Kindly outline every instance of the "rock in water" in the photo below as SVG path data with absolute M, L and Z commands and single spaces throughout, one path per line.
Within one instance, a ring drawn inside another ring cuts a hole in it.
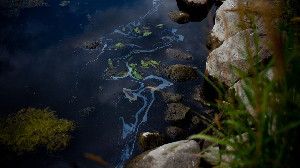
M 188 136 L 188 132 L 185 130 L 179 127 L 174 126 L 170 126 L 166 128 L 166 132 L 167 138 L 168 138 L 173 141 L 180 140 L 180 139 L 184 139 Z
M 185 120 L 187 116 L 187 115 L 190 111 L 190 108 L 180 103 L 172 103 L 167 105 L 168 106 L 166 112 L 165 120 L 168 122 L 175 122 L 177 123 Z
M 163 144 L 163 140 L 164 141 L 162 136 L 157 132 L 145 132 L 141 134 L 140 133 L 139 140 L 139 147 L 140 147 L 142 151 L 146 151 L 157 147 Z
M 178 102 L 182 100 L 182 95 L 173 93 L 171 92 L 162 92 L 161 94 L 163 98 L 163 100 L 167 103 L 174 103 Z
M 168 58 L 169 57 L 174 59 L 183 60 L 191 60 L 193 58 L 191 54 L 184 52 L 178 49 L 168 48 L 165 52 Z
M 171 20 L 177 23 L 182 24 L 188 23 L 190 20 L 190 15 L 187 13 L 179 11 L 172 11 L 171 13 L 170 11 L 168 15 Z
M 200 159 L 197 154 L 200 152 L 200 148 L 197 142 L 193 140 L 181 140 L 183 141 L 179 141 L 163 145 L 151 151 L 146 152 L 140 155 L 139 155 L 129 162 L 125 167 L 128 168 L 198 168 L 200 165 Z
M 100 42 L 96 41 L 92 41 L 94 42 L 85 42 L 84 47 L 87 49 L 95 49 L 99 47 L 100 46 Z
M 178 64 L 173 65 L 169 66 L 167 70 L 166 71 L 167 76 L 171 79 L 175 81 L 179 81 L 179 82 L 191 80 L 195 80 L 199 78 L 199 75 L 197 71 L 197 68 L 192 67 L 184 65 Z
M 215 0 L 175 0 L 177 1 L 177 5 L 180 11 L 182 11 L 188 13 L 190 16 L 191 21 L 201 21 L 206 17 L 210 10 L 213 5 L 214 1 Z

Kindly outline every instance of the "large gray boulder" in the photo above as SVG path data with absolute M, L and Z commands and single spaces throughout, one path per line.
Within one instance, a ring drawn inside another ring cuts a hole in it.
M 129 162 L 125 167 L 128 168 L 198 168 L 200 165 L 200 160 L 199 155 L 200 149 L 199 145 L 196 141 L 192 140 L 183 140 L 181 141 L 174 142 L 172 143 L 166 144 L 155 149 L 144 153 L 140 155 L 139 155 Z
M 249 21 L 245 17 L 242 21 L 236 10 L 239 6 L 240 5 L 242 5 L 246 7 L 247 4 L 251 3 L 255 3 L 255 1 L 253 0 L 226 0 L 218 9 L 216 12 L 215 24 L 213 28 L 209 37 L 209 41 L 214 44 L 221 44 L 226 39 L 234 35 L 240 31 L 246 29 L 250 28 L 251 25 Z M 263 33 L 263 25 L 262 18 L 260 17 L 256 17 L 255 20 L 256 25 L 259 31 Z M 244 26 L 242 29 L 240 22 L 243 22 Z
M 259 36 L 259 40 L 260 44 L 256 50 L 255 44 L 255 35 L 251 29 L 247 29 L 239 32 L 233 36 L 225 40 L 222 45 L 218 48 L 214 50 L 209 54 L 206 64 L 206 69 L 209 75 L 217 79 L 222 82 L 224 82 L 227 86 L 231 87 L 239 78 L 239 77 L 234 70 L 233 66 L 234 67 L 242 71 L 246 72 L 249 70 L 249 66 L 248 57 L 251 57 L 247 53 L 246 48 L 250 48 L 250 53 L 256 53 L 258 49 L 258 54 L 257 63 L 262 60 L 267 58 L 271 55 L 269 52 L 266 41 L 265 36 Z M 249 35 L 249 41 L 246 39 Z

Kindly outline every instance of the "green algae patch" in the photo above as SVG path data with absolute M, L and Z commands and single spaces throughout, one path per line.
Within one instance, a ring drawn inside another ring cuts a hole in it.
M 67 146 L 71 138 L 70 133 L 74 128 L 75 126 L 73 122 L 65 119 L 60 119 L 55 115 L 55 111 L 53 111 L 48 108 L 42 109 L 31 108 L 27 108 L 21 110 L 15 114 L 9 116 L 1 121 L 0 126 L 0 143 L 4 145 L 8 146 L 8 148 L 15 152 L 20 153 L 33 151 L 40 147 L 46 147 L 48 151 L 54 151 L 58 150 L 63 149 Z
M 139 80 L 143 79 L 142 75 L 138 72 L 137 65 L 138 64 L 131 63 L 133 64 L 129 64 L 129 66 L 131 69 L 131 74 L 134 78 Z
M 133 29 L 136 34 L 141 34 L 142 32 L 140 28 L 138 27 L 137 27 Z
M 144 37 L 150 36 L 152 33 L 151 31 L 147 30 L 145 30 L 143 34 Z
M 123 43 L 119 42 L 115 44 L 114 47 L 116 50 L 121 49 L 123 49 L 125 46 Z
M 144 61 L 146 60 L 141 60 L 141 67 L 144 68 L 151 68 L 149 67 L 157 68 L 160 64 L 160 62 L 154 60 L 150 60 Z
M 107 61 L 108 61 L 108 67 L 109 69 L 113 69 L 114 67 L 112 59 L 109 58 Z

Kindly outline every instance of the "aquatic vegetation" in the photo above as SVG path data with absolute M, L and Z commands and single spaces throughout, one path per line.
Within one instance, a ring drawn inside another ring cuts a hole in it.
M 164 27 L 164 24 L 159 24 L 157 25 L 156 26 L 156 27 L 161 29 L 162 28 Z
M 144 61 L 146 60 L 141 60 L 141 67 L 144 68 L 148 68 L 152 67 L 157 68 L 160 64 L 160 62 L 154 60 L 150 60 Z
M 137 65 L 138 64 L 132 64 L 134 63 L 130 64 L 129 65 L 130 69 L 131 67 L 131 73 L 134 78 L 139 80 L 143 79 L 142 75 L 138 72 Z
M 0 124 L 0 143 L 6 145 L 13 151 L 20 153 L 33 151 L 42 146 L 46 147 L 48 151 L 54 151 L 65 148 L 68 144 L 71 138 L 69 134 L 74 128 L 74 122 L 63 119 L 58 119 L 54 112 L 48 108 L 42 109 L 31 108 L 27 108 L 21 110 L 15 114 L 9 116 L 4 120 Z
M 121 49 L 123 49 L 125 46 L 123 43 L 119 42 L 117 43 L 116 43 L 114 47 L 116 50 Z
M 59 4 L 59 6 L 64 7 L 69 5 L 70 3 L 70 1 L 63 0 L 63 2 L 62 0 Z
M 137 27 L 133 29 L 135 33 L 140 34 L 141 34 L 142 31 L 141 31 L 139 27 Z
M 108 61 L 108 67 L 109 69 L 113 69 L 114 67 L 112 60 L 112 59 L 109 58 Z
M 148 30 L 146 30 L 145 32 L 144 30 L 143 36 L 146 37 L 151 35 L 153 33 Z

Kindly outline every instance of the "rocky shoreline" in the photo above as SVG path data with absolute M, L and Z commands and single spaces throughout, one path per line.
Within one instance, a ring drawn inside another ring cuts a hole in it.
M 143 153 L 130 160 L 125 167 L 130 168 L 179 168 L 186 167 L 190 168 L 197 167 L 212 167 L 223 161 L 230 161 L 232 157 L 220 157 L 219 150 L 219 146 L 212 146 L 210 142 L 202 140 L 193 140 L 188 138 L 192 135 L 200 132 L 206 128 L 212 123 L 214 114 L 216 114 L 216 110 L 210 106 L 218 95 L 211 85 L 204 81 L 203 84 L 194 88 L 194 92 L 193 99 L 204 107 L 201 113 L 197 112 L 191 107 L 185 105 L 182 101 L 183 97 L 180 94 L 169 92 L 160 93 L 167 105 L 167 109 L 165 113 L 165 119 L 169 124 L 164 133 L 152 132 L 141 133 L 139 137 L 139 144 L 140 148 Z M 249 68 L 241 49 L 248 45 L 254 50 L 255 44 L 255 40 L 253 36 L 253 29 L 246 25 L 244 28 L 238 28 L 239 17 L 237 13 L 229 11 L 236 8 L 238 4 L 238 0 L 225 0 L 224 2 L 220 0 L 176 0 L 179 10 L 170 12 L 169 15 L 170 19 L 180 24 L 196 21 L 200 21 L 206 17 L 213 5 L 218 7 L 215 18 L 215 23 L 211 32 L 208 36 L 207 47 L 210 52 L 207 58 L 206 65 L 205 74 L 209 79 L 223 83 L 224 87 L 235 90 L 235 94 L 239 96 L 245 105 L 249 113 L 255 117 L 252 108 L 248 103 L 243 87 L 243 81 L 232 71 L 232 66 L 247 72 Z M 164 73 L 174 82 L 184 82 L 198 79 L 200 75 L 195 67 L 184 65 L 177 64 L 167 67 Z M 187 60 L 192 59 L 193 56 L 178 49 L 166 49 L 166 55 L 171 58 Z M 270 56 L 270 51 L 266 45 L 260 45 L 258 54 L 261 62 L 267 61 Z M 266 34 L 262 23 L 261 18 L 257 17 L 259 34 L 259 40 L 266 41 Z M 246 34 L 250 34 L 250 42 L 245 40 Z M 272 80 L 272 71 L 265 74 Z M 251 0 L 243 0 L 244 4 Z

